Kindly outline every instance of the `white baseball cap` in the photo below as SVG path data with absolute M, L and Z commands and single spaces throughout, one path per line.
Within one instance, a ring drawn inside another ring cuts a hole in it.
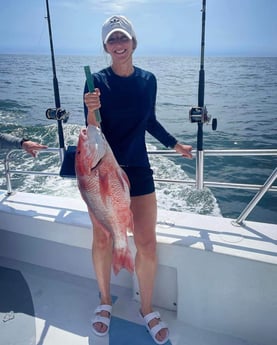
M 119 31 L 125 34 L 129 39 L 136 38 L 136 36 L 133 27 L 131 23 L 125 16 L 119 15 L 114 15 L 106 20 L 103 25 L 102 30 L 102 39 L 104 44 L 106 44 L 109 38 L 114 32 Z

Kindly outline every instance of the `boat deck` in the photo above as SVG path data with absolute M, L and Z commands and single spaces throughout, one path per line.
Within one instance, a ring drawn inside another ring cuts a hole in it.
M 1 275 L 0 294 L 0 345 L 37 345 L 84 344 L 149 345 L 154 344 L 138 316 L 139 304 L 137 284 L 131 275 L 123 269 L 118 276 L 112 276 L 113 314 L 110 334 L 102 338 L 95 336 L 90 329 L 90 321 L 93 311 L 99 302 L 97 286 L 91 262 L 91 249 L 92 231 L 85 204 L 80 200 L 19 192 L 8 197 L 4 191 L 0 191 L 0 271 Z M 171 336 L 167 345 L 275 345 L 277 341 L 277 225 L 246 221 L 242 227 L 233 226 L 231 219 L 168 211 L 159 209 L 157 231 L 159 265 L 153 302 L 169 326 Z M 132 235 L 129 239 L 131 250 L 135 251 Z
M 98 292 L 97 285 L 95 280 L 73 275 L 59 271 L 17 261 L 0 258 L 1 281 L 0 320 L 0 343 L 4 345 L 58 345 L 62 344 L 73 345 L 153 345 L 154 343 L 142 324 L 138 315 L 139 305 L 132 297 L 132 289 L 112 285 L 112 293 L 114 302 L 110 333 L 103 337 L 97 337 L 90 329 L 90 322 L 94 309 L 98 304 Z M 253 345 L 255 344 L 234 337 L 204 330 L 189 325 L 176 319 L 176 312 L 166 310 L 162 308 L 157 308 L 170 328 L 170 340 L 166 345 Z

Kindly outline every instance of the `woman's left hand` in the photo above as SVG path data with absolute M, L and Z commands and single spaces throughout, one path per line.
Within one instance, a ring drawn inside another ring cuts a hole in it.
M 174 148 L 176 152 L 181 154 L 183 157 L 190 158 L 191 160 L 192 156 L 192 152 L 191 154 L 192 148 L 192 146 L 190 145 L 186 145 L 179 143 L 177 143 L 174 147 Z

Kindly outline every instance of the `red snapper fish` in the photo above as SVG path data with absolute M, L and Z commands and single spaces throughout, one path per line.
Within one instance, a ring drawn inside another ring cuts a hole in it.
M 133 232 L 133 216 L 130 207 L 129 180 L 126 174 L 120 167 L 117 162 L 109 145 L 100 129 L 100 128 L 89 124 L 86 129 L 82 129 L 79 136 L 75 159 L 75 167 L 78 185 L 82 197 L 86 203 L 94 224 L 98 225 L 108 236 L 112 235 L 113 239 L 113 268 L 115 275 L 123 268 L 127 269 L 131 274 L 134 270 L 134 265 L 132 256 L 128 246 L 127 232 Z

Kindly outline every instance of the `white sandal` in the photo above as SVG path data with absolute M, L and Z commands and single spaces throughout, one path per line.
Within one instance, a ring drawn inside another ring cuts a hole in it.
M 140 313 L 141 316 L 144 321 L 146 327 L 148 331 L 152 337 L 154 341 L 158 344 L 165 344 L 169 339 L 169 331 L 167 326 L 165 322 L 161 321 L 159 312 L 155 311 L 143 316 L 141 312 Z M 160 341 L 156 338 L 156 335 L 163 329 L 167 329 L 167 334 L 164 340 Z M 154 319 L 157 319 L 159 323 L 151 328 L 149 326 L 149 322 Z
M 104 336 L 109 332 L 109 328 L 111 319 L 112 306 L 110 305 L 102 304 L 104 305 L 100 305 L 95 309 L 94 314 L 96 315 L 92 320 L 92 330 L 96 335 L 100 336 Z M 104 332 L 100 332 L 95 329 L 94 324 L 96 323 L 100 323 L 104 324 L 107 328 L 108 329 Z M 102 311 L 106 311 L 110 314 L 109 317 L 99 315 Z

